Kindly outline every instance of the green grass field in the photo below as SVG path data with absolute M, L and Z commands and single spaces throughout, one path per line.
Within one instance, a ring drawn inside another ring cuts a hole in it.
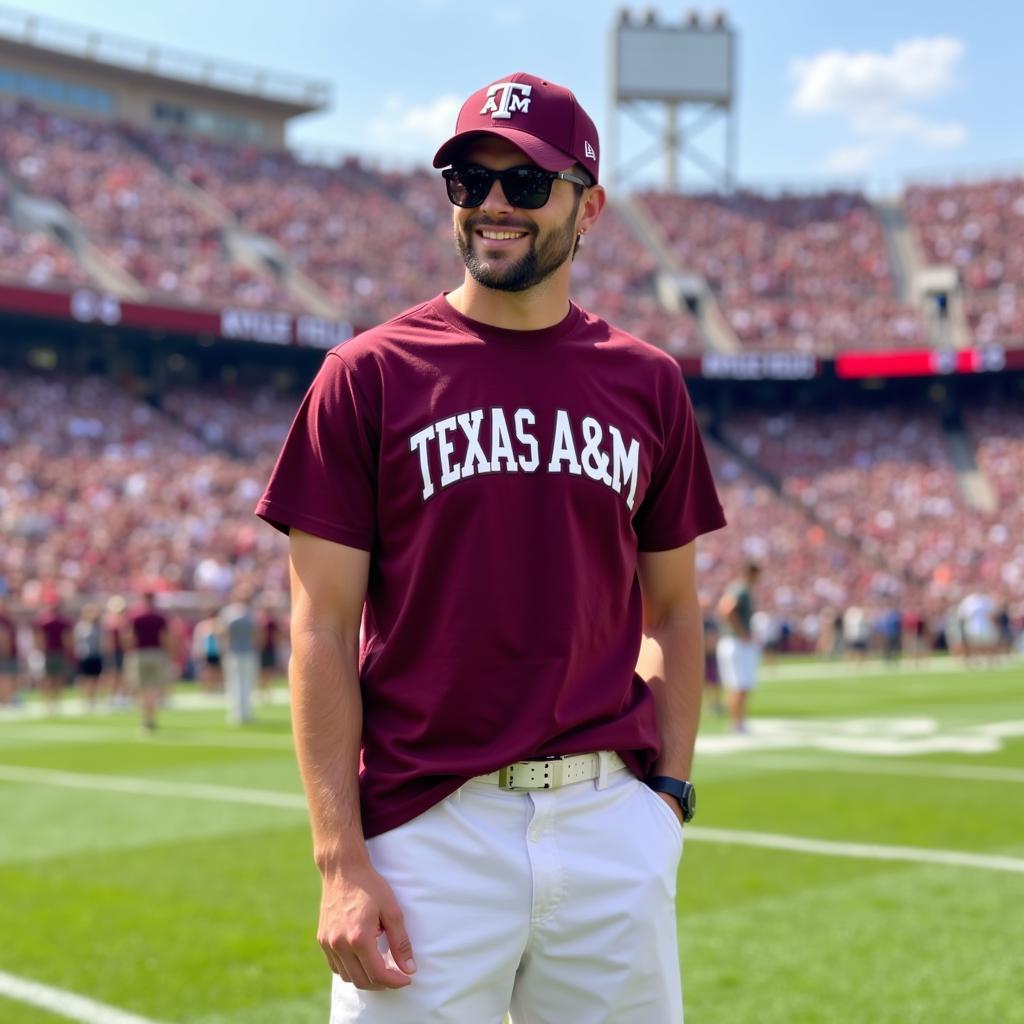
M 754 700 L 754 733 L 738 742 L 707 712 L 697 760 L 698 819 L 689 827 L 679 881 L 678 912 L 688 1024 L 1011 1024 L 1024 1021 L 1024 668 L 965 670 L 937 665 L 893 671 L 807 665 L 770 669 Z M 0 992 L 1 1024 L 38 1024 L 73 1019 L 103 1024 L 327 1024 L 328 975 L 314 936 L 319 891 L 284 704 L 261 708 L 257 724 L 232 732 L 217 709 L 185 709 L 179 696 L 155 736 L 141 737 L 130 713 L 38 719 L 0 718 Z M 78 1009 L 67 995 L 58 1015 L 11 995 L 17 982 L 32 982 L 94 1001 Z

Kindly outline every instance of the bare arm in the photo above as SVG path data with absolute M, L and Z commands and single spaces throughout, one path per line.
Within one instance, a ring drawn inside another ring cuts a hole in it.
M 665 552 L 641 552 L 638 567 L 644 606 L 644 635 L 637 670 L 652 689 L 662 750 L 654 773 L 684 779 L 690 778 L 694 744 L 699 723 L 704 669 L 703 623 L 695 583 L 695 543 Z M 665 796 L 666 801 L 679 816 L 679 808 L 671 797 Z
M 362 831 L 358 786 L 362 709 L 358 670 L 359 630 L 369 568 L 369 553 L 292 530 L 290 536 L 292 657 L 290 667 L 293 724 L 298 761 L 309 804 L 315 861 L 324 879 L 318 938 L 333 971 L 362 989 L 400 988 L 408 984 L 415 968 L 400 909 L 388 884 L 372 867 Z M 388 968 L 378 946 L 378 938 L 385 933 L 394 959 L 404 970 Z

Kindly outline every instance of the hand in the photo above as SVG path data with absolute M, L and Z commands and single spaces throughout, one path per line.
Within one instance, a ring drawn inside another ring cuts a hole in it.
M 324 878 L 318 930 L 318 941 L 333 972 L 359 989 L 376 990 L 403 988 L 411 983 L 410 975 L 416 970 L 410 941 L 404 926 L 402 913 L 391 887 L 368 863 L 328 875 Z M 398 969 L 386 961 L 379 944 L 381 936 L 386 937 L 391 956 Z
M 682 809 L 678 800 L 670 794 L 659 792 L 655 794 L 666 803 L 671 809 L 674 814 L 677 818 L 681 826 L 685 825 Z

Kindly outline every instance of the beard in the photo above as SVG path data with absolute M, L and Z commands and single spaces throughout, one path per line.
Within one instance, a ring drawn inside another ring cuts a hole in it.
M 511 292 L 524 291 L 540 283 L 557 270 L 573 253 L 576 242 L 575 220 L 579 205 L 579 195 L 571 212 L 564 222 L 551 229 L 539 244 L 535 233 L 531 239 L 527 253 L 515 262 L 503 267 L 480 257 L 474 250 L 472 244 L 473 231 L 478 227 L 487 226 L 499 229 L 512 229 L 510 225 L 494 224 L 482 218 L 471 218 L 465 225 L 455 224 L 455 241 L 458 252 L 470 274 L 480 285 L 496 290 Z M 518 230 L 522 225 L 515 225 Z

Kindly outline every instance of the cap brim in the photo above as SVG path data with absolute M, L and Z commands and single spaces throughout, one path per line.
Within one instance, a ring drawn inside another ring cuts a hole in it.
M 495 136 L 505 139 L 522 151 L 526 157 L 547 171 L 564 171 L 573 165 L 576 161 L 574 157 L 526 132 L 511 128 L 496 128 L 490 130 L 472 129 L 455 135 L 445 142 L 436 153 L 433 160 L 433 167 L 438 168 L 449 166 L 460 149 L 476 138 L 488 136 Z

